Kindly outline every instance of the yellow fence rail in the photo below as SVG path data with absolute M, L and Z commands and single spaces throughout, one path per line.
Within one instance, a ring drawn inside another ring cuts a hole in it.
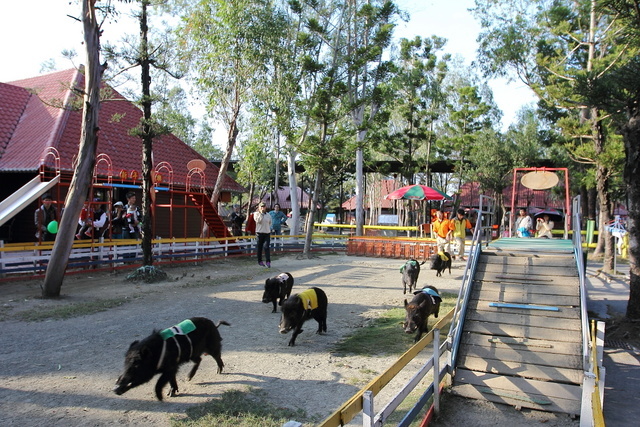
M 454 310 L 452 309 L 434 325 L 430 331 L 417 343 L 408 350 L 391 366 L 384 372 L 375 378 L 357 392 L 338 409 L 321 423 L 319 427 L 336 427 L 341 426 L 349 422 L 363 410 L 363 396 L 365 392 L 370 391 L 376 395 L 412 360 L 429 344 L 433 341 L 434 334 L 433 329 L 442 329 L 453 317 Z

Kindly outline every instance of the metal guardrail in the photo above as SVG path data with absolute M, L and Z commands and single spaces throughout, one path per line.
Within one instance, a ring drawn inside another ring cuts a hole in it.
M 450 374 L 453 375 L 455 370 L 455 365 L 465 319 L 469 297 L 471 293 L 473 275 L 474 275 L 482 249 L 483 242 L 489 243 L 492 238 L 492 222 L 495 211 L 495 199 L 482 195 L 480 197 L 480 205 L 478 211 L 478 220 L 476 223 L 470 248 L 468 260 L 463 274 L 462 283 L 454 309 L 454 313 L 447 340 L 451 342 L 450 360 L 448 364 L 450 368 Z
M 588 318 L 587 305 L 588 297 L 586 287 L 586 257 L 583 251 L 582 235 L 580 227 L 581 222 L 580 213 L 580 196 L 576 196 L 572 201 L 572 210 L 573 214 L 572 223 L 572 239 L 578 272 L 580 291 L 580 310 L 581 314 L 583 375 L 580 426 L 584 427 L 605 426 L 602 409 L 604 396 L 604 377 L 599 374 L 605 370 L 602 366 L 602 350 L 604 342 L 604 322 L 598 322 L 590 327 Z

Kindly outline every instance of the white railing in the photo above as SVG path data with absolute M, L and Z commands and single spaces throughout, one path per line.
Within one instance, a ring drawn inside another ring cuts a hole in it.
M 249 255 L 255 253 L 256 243 L 254 236 L 233 237 L 234 240 L 219 238 L 199 239 L 195 238 L 173 239 L 152 239 L 152 247 L 154 261 L 159 264 L 240 255 Z M 102 240 L 93 242 L 88 240 L 75 242 L 69 257 L 68 269 L 97 268 L 115 268 L 124 262 L 134 263 L 142 260 L 142 249 L 139 240 Z M 28 243 L 22 244 L 5 244 L 0 240 L 0 276 L 15 274 L 34 274 L 43 273 L 50 258 L 53 244 L 47 242 L 43 244 Z M 313 236 L 311 250 L 345 250 L 347 236 L 317 234 Z M 284 251 L 301 251 L 303 247 L 303 236 L 274 236 L 271 240 L 271 250 L 275 252 Z

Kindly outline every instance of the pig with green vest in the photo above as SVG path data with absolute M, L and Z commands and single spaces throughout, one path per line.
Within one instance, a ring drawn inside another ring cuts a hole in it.
M 180 365 L 190 361 L 195 362 L 188 376 L 188 381 L 193 378 L 201 362 L 203 353 L 211 355 L 218 365 L 218 373 L 222 372 L 224 364 L 221 358 L 221 337 L 218 330 L 220 324 L 231 326 L 225 321 L 220 321 L 216 324 L 207 318 L 199 317 L 193 317 L 174 326 L 160 331 L 155 331 L 149 336 L 140 341 L 134 341 L 126 352 L 124 366 L 124 373 L 118 378 L 114 392 L 120 395 L 135 387 L 150 381 L 157 374 L 161 374 L 155 386 L 155 393 L 158 400 L 163 400 L 162 391 L 168 382 L 171 387 L 167 395 L 174 396 L 179 393 L 176 376 Z

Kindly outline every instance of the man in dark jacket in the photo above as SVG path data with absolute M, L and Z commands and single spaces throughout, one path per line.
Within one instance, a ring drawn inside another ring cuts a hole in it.
M 34 212 L 34 221 L 36 228 L 36 232 L 35 236 L 41 241 L 55 241 L 55 235 L 49 231 L 49 224 L 53 221 L 58 221 L 58 214 L 57 209 L 53 204 L 53 198 L 48 194 L 44 194 L 41 199 L 43 204 Z

